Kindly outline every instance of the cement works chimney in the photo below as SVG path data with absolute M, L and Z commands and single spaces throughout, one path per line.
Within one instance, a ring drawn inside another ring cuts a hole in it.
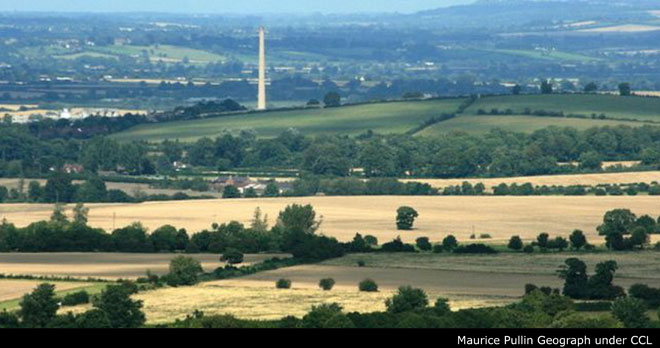
M 266 93 L 266 68 L 265 45 L 265 30 L 263 26 L 259 28 L 259 65 L 258 88 L 258 93 L 257 110 L 264 110 L 267 108 Z

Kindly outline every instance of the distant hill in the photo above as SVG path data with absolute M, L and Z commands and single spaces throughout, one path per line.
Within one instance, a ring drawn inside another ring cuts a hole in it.
M 566 22 L 572 22 L 592 20 L 614 23 L 644 21 L 654 18 L 648 11 L 660 9 L 660 5 L 657 1 L 645 0 L 629 0 L 619 1 L 597 0 L 482 0 L 471 4 L 418 12 L 414 16 L 425 21 L 437 21 L 443 25 L 454 27 L 491 27 L 500 28 L 523 27 L 531 28 Z

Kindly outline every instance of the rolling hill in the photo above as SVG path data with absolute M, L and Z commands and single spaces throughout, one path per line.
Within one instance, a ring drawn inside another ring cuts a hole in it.
M 274 137 L 289 128 L 296 128 L 304 134 L 313 136 L 332 134 L 356 135 L 369 130 L 384 134 L 410 132 L 431 118 L 447 113 L 454 113 L 465 98 L 434 100 L 378 103 L 347 106 L 337 108 L 275 111 L 260 113 L 251 113 L 195 120 L 141 125 L 111 136 L 120 141 L 141 140 L 156 142 L 168 139 L 178 139 L 182 141 L 193 141 L 201 137 L 214 137 L 225 131 L 254 130 L 259 137 L 267 138 Z M 519 132 L 529 132 L 550 126 L 572 127 L 582 130 L 594 127 L 624 125 L 635 127 L 646 125 L 660 125 L 660 98 L 646 97 L 621 97 L 616 95 L 574 94 L 570 95 L 544 95 L 490 96 L 480 98 L 457 117 L 431 125 L 415 133 L 420 136 L 436 136 L 454 131 L 462 131 L 478 134 L 487 132 L 496 127 Z M 526 111 L 562 112 L 569 117 L 558 117 L 525 115 Z M 482 115 L 483 111 L 489 113 L 494 109 L 507 115 Z
M 183 141 L 191 141 L 203 137 L 214 137 L 225 131 L 236 131 L 246 129 L 255 130 L 260 137 L 268 138 L 273 137 L 290 128 L 295 128 L 307 135 L 340 134 L 356 135 L 369 130 L 380 133 L 403 133 L 416 127 L 432 117 L 447 113 L 453 113 L 464 100 L 460 99 L 399 102 L 366 104 L 336 108 L 283 111 L 277 111 L 236 115 L 195 120 L 141 125 L 114 135 L 116 140 L 144 140 L 156 142 L 168 139 L 179 139 Z

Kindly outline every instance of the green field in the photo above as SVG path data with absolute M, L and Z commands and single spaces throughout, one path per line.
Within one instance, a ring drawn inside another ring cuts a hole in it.
M 660 121 L 660 98 L 644 97 L 622 97 L 615 95 L 583 94 L 574 94 L 572 95 L 529 95 L 486 97 L 479 100 L 466 110 L 465 115 L 476 114 L 479 109 L 487 111 L 496 108 L 502 111 L 510 108 L 516 113 L 522 113 L 526 107 L 531 110 L 562 111 L 566 114 L 581 114 L 587 116 L 604 114 L 609 118 L 631 119 Z
M 197 120 L 141 125 L 112 136 L 118 140 L 144 140 L 156 142 L 166 139 L 179 139 L 183 141 L 193 141 L 201 137 L 211 137 L 219 135 L 224 131 L 236 131 L 244 129 L 254 129 L 261 138 L 273 137 L 290 128 L 295 128 L 307 135 L 340 134 L 356 135 L 369 130 L 380 133 L 403 133 L 421 124 L 431 117 L 454 112 L 463 100 L 458 99 L 402 102 L 367 104 L 337 108 L 284 111 L 277 111 L 262 113 L 246 114 Z
M 600 59 L 583 55 L 565 52 L 557 51 L 548 52 L 533 50 L 524 50 L 502 49 L 496 50 L 490 50 L 490 52 L 494 52 L 503 54 L 535 59 L 545 60 L 560 61 L 568 61 L 587 62 L 596 61 L 600 60 Z
M 89 50 L 101 53 L 115 55 L 129 55 L 133 56 L 142 54 L 146 51 L 149 55 L 151 61 L 163 60 L 165 62 L 175 62 L 182 61 L 186 58 L 192 63 L 196 63 L 203 64 L 220 61 L 225 61 L 227 57 L 206 51 L 184 47 L 166 45 L 152 46 L 115 45 L 109 46 L 98 46 Z
M 225 131 L 255 130 L 261 138 L 274 137 L 289 128 L 295 128 L 307 135 L 340 134 L 355 135 L 370 130 L 380 133 L 403 133 L 416 127 L 433 116 L 455 112 L 463 99 L 449 99 L 367 104 L 327 109 L 316 109 L 245 114 L 189 121 L 142 125 L 114 135 L 117 140 L 134 140 L 161 141 L 165 139 L 179 139 L 183 141 L 193 141 L 198 138 L 216 136 Z M 615 95 L 576 95 L 528 95 L 484 97 L 478 100 L 460 116 L 425 128 L 416 134 L 422 136 L 435 136 L 455 131 L 463 131 L 476 134 L 485 133 L 496 127 L 519 132 L 530 132 L 550 126 L 573 127 L 582 130 L 594 127 L 624 125 L 635 127 L 646 125 L 659 125 L 660 119 L 660 98 L 642 97 L 622 97 Z M 525 109 L 563 112 L 567 115 L 582 115 L 588 118 L 526 116 L 522 114 Z M 495 107 L 501 112 L 510 108 L 515 115 L 477 115 L 479 108 L 488 112 Z M 592 114 L 604 115 L 609 119 L 591 119 Z
M 435 124 L 415 134 L 421 136 L 435 136 L 456 131 L 463 131 L 474 134 L 481 134 L 486 133 L 493 129 L 500 128 L 517 132 L 529 132 L 551 126 L 566 127 L 572 127 L 579 130 L 583 130 L 595 127 L 625 125 L 633 127 L 638 127 L 647 123 L 638 122 L 609 120 L 600 120 L 569 118 L 524 116 L 462 116 L 449 120 Z

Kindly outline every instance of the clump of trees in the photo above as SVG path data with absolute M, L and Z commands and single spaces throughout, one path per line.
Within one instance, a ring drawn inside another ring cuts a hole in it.
M 0 314 L 0 328 L 132 328 L 141 327 L 145 321 L 145 316 L 141 310 L 143 302 L 130 299 L 130 295 L 134 293 L 134 288 L 123 284 L 119 285 L 109 285 L 92 301 L 93 309 L 80 314 L 75 315 L 70 312 L 66 314 L 56 314 L 60 308 L 60 299 L 56 297 L 54 284 L 43 283 L 38 286 L 31 293 L 24 295 L 19 304 L 20 308 L 16 313 L 4 311 Z M 89 302 L 89 296 L 85 291 L 66 296 L 63 305 L 71 305 Z
M 627 209 L 615 209 L 606 213 L 603 218 L 603 223 L 597 227 L 599 234 L 605 237 L 607 247 L 612 250 L 626 250 L 643 249 L 649 242 L 649 234 L 656 232 L 657 224 L 655 220 L 647 215 L 637 218 L 636 215 Z
M 232 248 L 228 248 L 223 254 L 220 259 L 220 261 L 229 263 L 230 265 L 239 264 L 243 262 L 244 258 L 244 256 L 242 252 L 236 249 Z
M 402 206 L 397 209 L 396 223 L 397 229 L 402 230 L 412 230 L 415 219 L 419 216 L 418 212 L 414 208 L 406 206 Z
M 582 260 L 575 258 L 570 258 L 565 260 L 565 264 L 557 271 L 560 278 L 564 279 L 563 294 L 574 299 L 587 299 L 598 300 L 602 299 L 611 300 L 625 295 L 625 291 L 621 288 L 612 284 L 613 279 L 618 266 L 616 261 L 608 261 L 597 264 L 595 270 L 595 274 L 589 277 L 587 273 L 587 266 Z
M 197 283 L 199 275 L 203 273 L 203 269 L 199 261 L 191 257 L 180 255 L 170 261 L 169 272 L 167 275 L 163 276 L 163 280 L 170 286 L 180 286 L 193 285 Z

